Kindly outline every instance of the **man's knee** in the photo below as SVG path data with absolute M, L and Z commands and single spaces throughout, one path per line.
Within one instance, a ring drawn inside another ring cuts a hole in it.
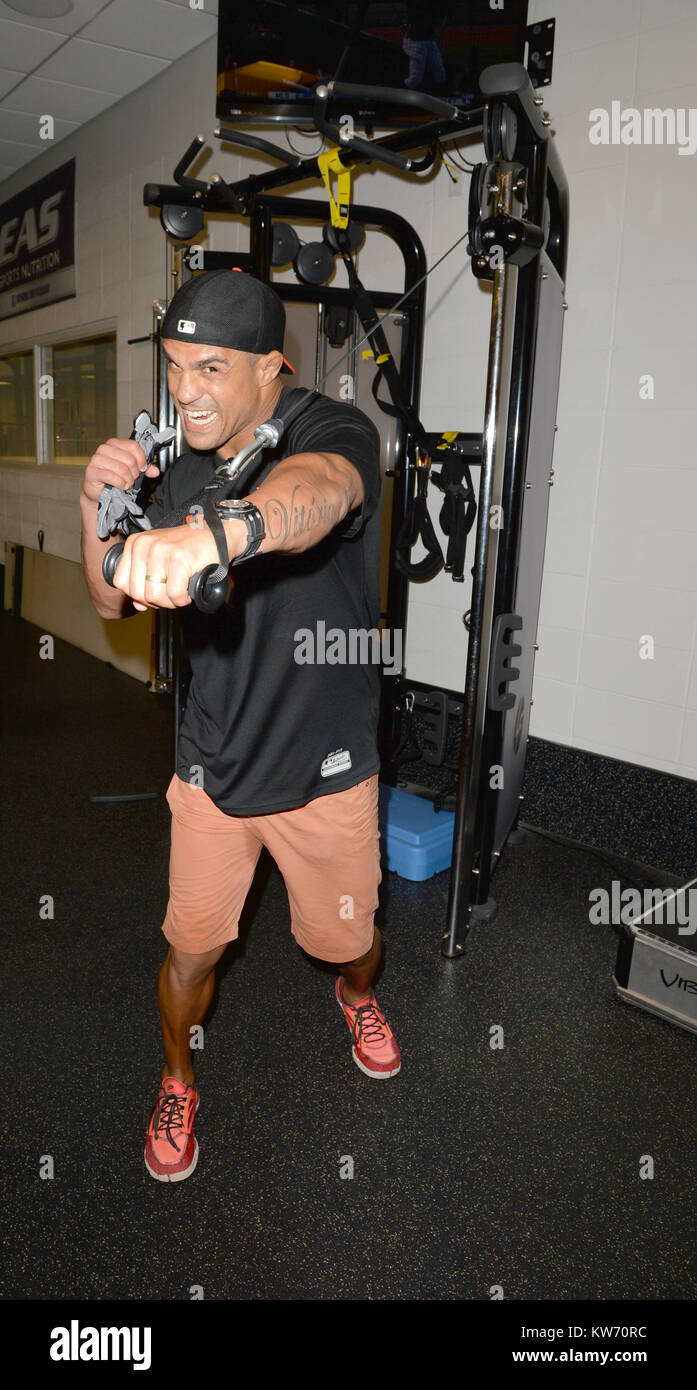
M 195 985 L 203 983 L 212 971 L 226 948 L 226 943 L 210 951 L 199 954 L 184 953 L 170 944 L 167 959 L 170 972 L 179 988 L 190 988 Z

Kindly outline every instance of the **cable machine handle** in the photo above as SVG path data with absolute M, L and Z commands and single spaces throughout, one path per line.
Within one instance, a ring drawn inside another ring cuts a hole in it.
M 216 469 L 216 474 L 228 484 L 234 483 L 237 488 L 244 482 L 248 482 L 251 475 L 252 467 L 266 448 L 277 446 L 291 423 L 318 393 L 309 389 L 286 417 L 276 416 L 271 418 L 255 430 L 253 439 L 234 456 Z M 224 604 L 228 590 L 228 570 L 219 579 L 212 581 L 211 576 L 216 572 L 220 573 L 221 565 L 209 564 L 189 579 L 187 588 L 189 596 L 196 607 L 204 613 L 213 613 Z M 102 572 L 105 581 L 113 588 L 115 573 L 124 549 L 125 542 L 121 541 L 111 546 L 103 557 Z
M 211 574 L 217 570 L 218 566 L 211 564 L 190 578 L 188 585 L 188 593 L 196 607 L 204 613 L 212 613 L 221 607 L 225 600 L 228 588 L 228 578 L 227 573 L 223 580 L 211 584 L 209 580 Z M 114 576 L 124 549 L 125 542 L 121 541 L 110 547 L 105 554 L 102 565 L 103 577 L 109 585 L 114 586 Z
M 216 137 L 229 143 L 246 146 L 270 155 L 291 168 L 298 168 L 302 161 L 302 157 L 285 150 L 262 138 L 222 126 L 215 129 L 214 133 Z
M 427 94 L 408 89 L 373 86 L 365 86 L 358 84 L 337 83 L 332 81 L 328 85 L 330 95 L 340 99 L 345 97 L 364 100 L 369 103 L 377 104 L 384 101 L 387 94 L 391 103 L 428 110 L 441 119 L 452 120 L 457 118 L 461 113 L 458 107 Z
M 327 120 L 326 114 L 329 97 L 361 100 L 374 104 L 383 103 L 387 94 L 393 103 L 410 107 L 423 108 L 431 112 L 441 120 L 455 120 L 460 114 L 458 108 L 426 94 L 399 89 L 330 82 L 316 87 L 313 120 L 318 130 L 337 145 L 402 170 L 415 171 L 424 167 L 423 161 L 415 161 L 392 150 L 378 142 L 357 136 L 346 137 L 344 132 Z M 438 121 L 429 122 L 418 130 L 420 142 L 429 144 L 429 138 L 437 135 Z
M 380 154 L 376 153 L 375 142 L 356 136 L 346 138 L 339 128 L 329 122 L 326 118 L 327 103 L 331 94 L 330 89 L 333 84 L 326 85 L 322 84 L 316 88 L 313 112 L 313 121 L 318 131 L 326 137 L 333 144 L 364 155 L 402 170 L 410 170 L 412 163 L 411 159 L 380 146 Z
M 191 143 L 173 171 L 173 177 L 176 184 L 189 191 L 208 192 L 208 185 L 204 182 L 186 177 L 185 171 L 193 161 L 205 143 L 204 135 L 197 135 Z

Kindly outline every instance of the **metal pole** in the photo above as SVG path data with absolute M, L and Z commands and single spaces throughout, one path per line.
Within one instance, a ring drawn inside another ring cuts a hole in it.
M 34 395 L 36 456 L 37 464 L 53 464 L 55 459 L 54 406 L 53 349 L 52 345 L 35 345 L 33 351 L 35 391 Z M 41 385 L 42 381 L 47 383 L 49 389 L 45 392 Z
M 153 353 L 154 416 L 159 428 L 172 424 L 178 430 L 174 440 L 160 456 L 159 465 L 164 471 L 183 450 L 183 433 L 179 417 L 174 418 L 162 356 L 161 329 L 169 300 L 182 282 L 189 277 L 181 247 L 173 248 L 168 239 L 166 264 L 167 284 L 167 299 L 163 302 L 158 300 L 153 302 Z M 175 631 L 175 615 L 168 610 L 157 609 L 155 615 L 155 668 L 153 688 L 156 692 L 171 693 L 179 679 L 178 658 L 175 652 L 177 637 Z M 178 718 L 175 710 L 175 749 L 178 735 Z
M 499 541 L 501 513 L 492 514 L 492 507 L 502 507 L 507 441 L 507 428 L 512 370 L 518 267 L 504 261 L 494 275 L 478 519 L 463 718 L 452 864 L 445 933 L 442 942 L 442 953 L 449 958 L 461 955 L 468 930 L 472 879 L 480 869 L 474 862 L 474 843 L 481 771 L 481 761 L 494 611 L 495 586 Z M 510 213 L 513 173 L 498 173 L 500 189 L 498 211 L 502 214 Z

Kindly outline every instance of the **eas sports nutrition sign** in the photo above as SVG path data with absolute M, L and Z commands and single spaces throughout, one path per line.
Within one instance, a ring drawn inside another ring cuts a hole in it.
M 0 206 L 0 319 L 4 319 L 75 295 L 74 210 L 75 161 L 73 158 Z

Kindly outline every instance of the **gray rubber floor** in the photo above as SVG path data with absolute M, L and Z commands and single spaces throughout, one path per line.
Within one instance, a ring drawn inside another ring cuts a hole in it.
M 2 702 L 4 1127 L 0 1217 L 4 1231 L 2 1294 L 5 1298 L 187 1299 L 198 1285 L 207 1299 L 488 1300 L 496 1284 L 508 1299 L 694 1299 L 697 1289 L 692 1196 L 697 1120 L 693 1099 L 697 1038 L 616 1001 L 611 985 L 617 937 L 588 921 L 588 893 L 618 876 L 602 859 L 531 833 L 503 854 L 493 885 L 498 916 L 471 933 L 464 960 L 448 963 L 438 951 L 447 898 L 447 872 L 419 885 L 385 872 L 381 915 L 386 951 L 376 992 L 401 1045 L 404 1063 L 397 1078 L 375 1083 L 353 1064 L 347 1027 L 333 998 L 333 971 L 308 960 L 292 942 L 284 883 L 270 859 L 263 859 L 246 908 L 241 941 L 224 955 L 197 1071 L 201 1096 L 198 1170 L 177 1185 L 154 1183 L 143 1166 L 144 1132 L 162 1065 L 154 988 L 165 946 L 160 927 L 167 900 L 169 813 L 163 794 L 172 767 L 171 713 L 161 696 L 58 640 L 53 661 L 40 661 L 38 629 L 5 614 L 0 621 Z M 93 805 L 89 794 L 158 791 L 155 803 Z M 639 1177 L 645 1155 L 653 1157 L 654 1179 Z M 493 1027 L 503 1028 L 503 1049 L 489 1047 Z M 53 918 L 40 916 L 45 894 L 54 898 Z M 50 1156 L 54 1177 L 39 1176 Z

